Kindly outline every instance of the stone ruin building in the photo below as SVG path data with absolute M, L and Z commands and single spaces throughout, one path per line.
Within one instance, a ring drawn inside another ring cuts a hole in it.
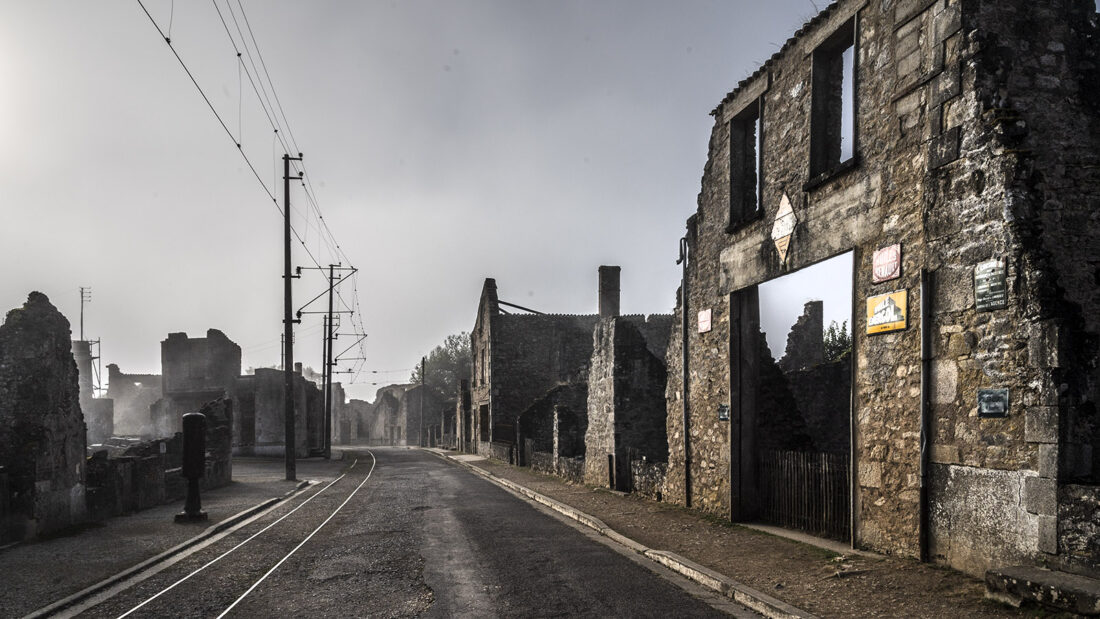
M 0 330 L 0 542 L 19 541 L 88 522 L 152 507 L 168 501 L 183 500 L 187 482 L 181 477 L 182 435 L 178 433 L 162 438 L 142 437 L 118 438 L 111 413 L 115 399 L 92 397 L 91 356 L 87 341 L 70 341 L 70 325 L 43 294 L 32 291 L 24 307 L 10 311 Z M 213 488 L 230 483 L 232 472 L 231 453 L 233 413 L 233 401 L 222 397 L 200 403 L 195 409 L 207 414 L 207 468 L 202 487 Z M 118 379 L 113 393 L 126 408 L 144 398 L 144 417 L 135 418 L 141 429 L 153 428 L 149 411 L 154 400 L 162 401 L 159 388 L 150 396 L 137 381 Z M 151 385 L 159 385 L 159 377 L 140 377 Z M 122 376 L 113 365 L 114 376 Z
M 105 397 L 113 402 L 113 435 L 154 438 L 156 434 L 151 414 L 151 406 L 162 397 L 162 377 L 158 374 L 130 374 L 121 372 L 117 364 L 107 364 L 108 374 L 108 385 Z
M 631 487 L 631 459 L 662 464 L 667 458 L 664 417 L 665 356 L 672 316 L 621 316 L 619 310 L 620 267 L 602 266 L 599 270 L 599 313 L 594 315 L 547 315 L 498 299 L 495 279 L 485 280 L 472 336 L 472 377 L 461 386 L 455 412 L 456 445 L 460 448 L 590 483 L 625 489 Z
M 975 575 L 1000 565 L 1045 565 L 1097 576 L 1100 563 L 1100 424 L 1097 352 L 1100 335 L 1100 80 L 1095 5 L 1081 0 L 900 0 L 881 2 L 840 0 L 819 13 L 713 109 L 714 122 L 696 213 L 687 220 L 687 274 L 668 351 L 667 426 L 669 458 L 665 498 L 736 521 L 768 520 L 775 482 L 810 496 L 812 479 L 829 481 L 817 504 L 830 506 L 824 517 L 857 547 L 944 563 Z M 842 451 L 840 463 L 812 441 L 781 455 L 803 478 L 784 478 L 764 457 L 778 430 L 767 426 L 766 374 L 789 381 L 798 366 L 762 363 L 758 285 L 849 251 L 852 257 L 852 339 L 847 444 L 829 446 Z
M 381 387 L 376 394 L 375 402 L 355 405 L 362 411 L 360 418 L 361 426 L 358 431 L 358 441 L 364 444 L 376 446 L 405 446 L 416 445 L 428 447 L 439 446 L 442 442 L 442 428 L 444 411 L 455 409 L 453 403 L 445 401 L 432 387 L 415 384 L 397 384 Z
M 0 542 L 16 540 L 64 528 L 84 521 L 86 517 L 85 488 L 85 462 L 86 428 L 81 410 L 77 369 L 73 358 L 69 323 L 43 293 L 31 292 L 24 306 L 10 311 L 0 329 Z
M 161 342 L 162 398 L 151 407 L 151 415 L 156 436 L 169 436 L 182 430 L 182 415 L 197 410 L 205 403 L 221 397 L 233 398 L 237 380 L 241 374 L 241 348 L 217 329 L 209 329 L 205 338 L 189 338 L 186 333 L 172 333 Z
M 334 407 L 334 443 L 343 445 L 358 444 L 361 438 L 365 419 L 371 409 L 371 403 L 365 400 L 353 399 L 347 399 L 340 407 Z M 346 397 L 341 387 L 339 391 L 340 397 L 334 391 L 333 402 L 345 399 Z M 339 382 L 333 386 L 340 387 Z
M 272 455 L 279 456 L 285 454 L 285 373 L 282 369 L 266 368 L 256 368 L 254 374 L 236 377 L 234 382 L 233 397 L 237 404 L 238 413 L 234 421 L 234 454 L 239 455 Z M 323 454 L 325 450 L 323 393 L 316 383 L 304 377 L 301 363 L 296 363 L 293 380 L 295 420 L 295 452 L 299 458 Z

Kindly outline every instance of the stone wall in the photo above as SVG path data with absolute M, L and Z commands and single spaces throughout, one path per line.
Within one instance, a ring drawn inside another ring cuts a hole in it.
M 162 384 L 162 399 L 151 408 L 155 435 L 163 437 L 182 430 L 182 414 L 196 411 L 206 402 L 222 397 L 233 397 L 238 379 L 241 375 L 241 348 L 216 329 L 208 329 L 206 338 L 190 338 L 184 333 L 172 333 L 161 342 Z
M 397 414 L 397 424 L 401 426 L 401 434 L 407 437 L 406 445 L 434 446 L 440 434 L 444 410 L 453 407 L 453 403 L 446 402 L 430 387 L 414 385 L 401 392 L 400 408 Z
M 349 444 L 357 444 L 365 439 L 363 422 L 365 418 L 369 413 L 371 406 L 370 402 L 364 400 L 354 399 L 349 399 L 344 407 L 344 415 L 352 427 L 350 431 L 350 439 Z
M 114 435 L 151 438 L 155 436 L 150 410 L 153 404 L 162 397 L 162 379 L 160 375 L 150 374 L 132 374 L 122 373 L 117 364 L 108 364 L 107 368 L 108 372 L 108 385 L 105 397 L 114 401 Z
M 556 445 L 562 447 L 568 456 L 584 455 L 583 439 L 584 431 L 582 427 L 586 420 L 585 412 L 588 389 L 587 383 L 574 383 L 556 387 L 534 402 L 520 416 L 520 436 L 524 441 L 532 440 L 534 450 L 551 454 L 558 453 Z
M 69 323 L 42 293 L 32 291 L 23 307 L 9 311 L 0 330 L 0 464 L 6 475 L 6 516 L 0 523 L 0 539 L 12 540 L 60 529 L 83 521 L 85 517 L 85 458 L 86 430 L 79 403 L 78 375 L 71 350 Z
M 505 314 L 500 309 L 495 280 L 486 278 L 474 327 L 471 333 L 472 370 L 471 383 L 471 408 L 479 450 L 489 449 L 489 442 L 514 442 L 520 440 L 518 422 L 519 416 L 538 399 L 559 385 L 586 382 L 592 350 L 592 329 L 597 319 L 596 315 Z
M 267 368 L 257 368 L 254 374 L 239 377 L 232 388 L 232 398 L 237 404 L 237 413 L 234 417 L 234 451 L 239 455 L 283 455 L 285 451 L 286 428 L 285 423 L 285 374 L 282 370 Z M 304 378 L 300 372 L 294 372 L 295 441 L 297 457 L 308 457 L 319 453 L 323 448 L 323 410 L 320 390 L 315 383 Z
M 624 316 L 599 319 L 593 332 L 593 351 L 588 379 L 587 428 L 585 438 L 585 482 L 592 485 L 612 485 L 618 490 L 629 490 L 631 456 L 644 457 L 652 461 L 666 461 L 668 456 L 665 400 L 666 371 L 663 359 L 651 353 L 645 334 L 653 332 L 660 343 L 667 345 L 667 335 L 671 326 L 671 316 Z
M 665 486 L 668 465 L 664 462 L 655 462 L 642 459 L 636 459 L 630 461 L 631 473 L 631 492 L 649 498 L 659 501 L 664 500 Z
M 176 434 L 172 438 L 138 442 L 123 441 L 113 442 L 92 452 L 87 460 L 87 504 L 89 519 L 96 520 L 127 514 L 170 502 L 184 501 L 186 495 L 186 481 L 182 476 L 182 434 Z M 200 489 L 208 490 L 228 485 L 232 479 L 232 430 L 233 400 L 220 399 L 209 403 L 200 410 L 206 417 L 206 470 L 200 482 Z
M 379 389 L 371 409 L 365 418 L 362 436 L 369 445 L 406 445 L 406 436 L 403 432 L 405 426 L 399 417 L 404 391 L 412 385 L 390 385 Z
M 853 251 L 854 342 L 855 544 L 907 557 L 920 555 L 921 324 L 919 319 L 921 270 L 935 273 L 931 294 L 933 349 L 931 426 L 933 449 L 932 558 L 975 573 L 999 561 L 1071 560 L 1058 537 L 1059 523 L 1078 531 L 1078 510 L 1057 511 L 1058 480 L 1097 483 L 1096 357 L 1100 318 L 1100 225 L 1096 58 L 1092 3 L 1073 0 L 1047 2 L 947 0 L 870 3 L 842 0 L 822 11 L 718 105 L 696 213 L 688 221 L 689 254 L 686 313 L 693 321 L 688 336 L 691 500 L 694 508 L 734 516 L 743 489 L 730 484 L 732 466 L 745 463 L 732 429 L 713 412 L 729 405 L 734 423 L 747 402 L 730 366 L 744 363 L 731 352 L 733 319 L 753 320 L 755 285 L 847 251 Z M 812 143 L 824 136 L 811 125 L 813 56 L 850 24 L 854 27 L 856 46 L 856 143 L 852 160 L 810 177 Z M 731 220 L 730 121 L 763 101 L 763 189 L 760 213 Z M 669 344 L 668 431 L 670 445 L 669 498 L 686 500 L 679 329 Z M 868 336 L 865 299 L 904 290 L 909 310 L 904 329 Z M 993 259 L 1005 265 L 1005 306 L 979 312 L 974 293 L 974 268 Z M 900 277 L 876 283 L 871 269 L 874 251 L 895 244 L 902 246 Z M 1009 389 L 1009 411 L 1003 418 L 977 415 L 978 389 Z M 784 257 L 771 237 L 785 195 L 796 217 Z M 978 514 L 959 489 L 965 487 L 989 500 Z M 699 333 L 693 318 L 709 308 L 712 329 Z M 1020 526 L 1007 527 L 995 518 L 1007 518 Z
M 815 300 L 806 303 L 802 314 L 791 328 L 787 336 L 785 355 L 777 362 L 784 372 L 813 367 L 824 361 L 823 322 L 823 301 Z

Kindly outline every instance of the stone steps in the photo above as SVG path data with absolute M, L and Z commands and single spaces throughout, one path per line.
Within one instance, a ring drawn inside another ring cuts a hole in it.
M 1088 616 L 1100 616 L 1100 580 L 1070 573 L 1025 566 L 1016 566 L 987 570 L 985 578 L 987 597 L 1018 607 L 1023 603 L 1030 602 Z

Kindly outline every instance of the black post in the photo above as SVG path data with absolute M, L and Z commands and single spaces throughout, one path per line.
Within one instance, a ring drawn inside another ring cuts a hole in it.
M 331 458 L 332 410 L 332 400 L 331 396 L 332 386 L 332 364 L 334 331 L 333 300 L 333 294 L 335 283 L 334 269 L 337 265 L 329 264 L 329 273 L 328 310 L 327 317 L 326 336 L 327 346 L 325 350 L 324 373 L 327 378 L 325 382 L 324 402 L 325 420 L 325 458 Z
M 690 374 L 689 369 L 688 287 L 688 241 L 686 236 L 680 240 L 680 253 L 677 263 L 682 265 L 681 296 L 681 333 L 682 345 L 681 349 L 682 359 L 682 433 L 684 444 L 684 487 L 685 504 L 688 508 L 692 506 L 691 486 L 690 433 L 688 395 Z
M 199 491 L 199 481 L 205 474 L 205 444 L 206 422 L 205 415 L 197 412 L 184 414 L 182 418 L 183 434 L 182 474 L 188 481 L 188 489 L 185 504 L 184 511 L 175 516 L 175 522 L 194 522 L 207 520 L 207 514 L 201 510 L 201 503 Z
M 292 289 L 291 284 L 291 213 L 289 193 L 290 189 L 290 161 L 300 161 L 302 157 L 300 152 L 298 157 L 294 158 L 284 154 L 284 281 L 284 407 L 285 429 L 285 460 L 286 480 L 291 481 L 296 480 L 296 452 L 294 390 L 293 325 Z M 301 179 L 301 175 L 293 178 Z
M 421 368 L 421 387 L 419 407 L 420 409 L 420 435 L 418 439 L 418 445 L 422 446 L 423 438 L 423 425 L 424 403 L 426 388 L 426 357 L 422 357 Z
M 322 317 L 323 326 L 322 335 L 322 383 L 321 387 L 322 393 L 322 402 L 324 421 L 324 432 L 323 443 L 324 457 L 329 459 L 329 445 L 328 432 L 330 432 L 330 425 L 328 419 L 328 402 L 325 396 L 328 392 L 328 386 L 331 380 L 329 375 L 330 369 L 327 363 L 329 346 L 331 346 L 329 327 L 330 316 L 326 315 Z

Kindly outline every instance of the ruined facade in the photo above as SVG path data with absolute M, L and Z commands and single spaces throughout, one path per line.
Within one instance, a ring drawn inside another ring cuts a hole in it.
M 460 447 L 586 483 L 627 490 L 632 489 L 632 458 L 649 465 L 667 461 L 665 410 L 665 358 L 673 316 L 620 316 L 620 267 L 599 267 L 598 315 L 545 315 L 498 299 L 495 280 L 486 279 L 472 335 L 472 375 L 469 384 L 469 404 L 459 404 L 456 421 Z M 654 486 L 663 483 L 663 467 L 654 477 Z M 460 402 L 466 398 L 465 385 L 460 390 Z M 512 313 L 502 307 L 528 312 L 524 314 Z
M 85 517 L 85 460 L 86 430 L 79 402 L 78 374 L 71 350 L 69 323 L 42 293 L 32 291 L 23 307 L 9 311 L 0 330 L 0 541 L 18 540 L 82 522 Z
M 491 453 L 491 444 L 495 442 L 507 459 L 516 444 L 522 445 L 518 422 L 519 416 L 536 400 L 555 387 L 573 382 L 586 382 L 592 350 L 592 331 L 598 317 L 594 315 L 558 315 L 509 313 L 502 311 L 495 280 L 485 279 L 474 328 L 471 333 L 472 343 L 471 410 L 473 417 L 473 433 L 478 453 Z
M 129 374 L 121 372 L 117 364 L 108 364 L 108 384 L 106 397 L 113 402 L 114 435 L 152 438 L 156 435 L 150 408 L 162 397 L 162 376 L 157 374 Z
M 416 384 L 399 384 L 382 387 L 377 391 L 375 402 L 367 406 L 363 415 L 358 439 L 361 443 L 380 446 L 439 446 L 443 440 L 443 422 L 445 414 L 453 414 L 454 402 L 445 400 L 433 389 Z
M 234 453 L 238 455 L 284 455 L 286 442 L 285 409 L 285 374 L 283 370 L 268 368 L 257 368 L 253 375 L 238 376 L 231 392 L 236 403 L 236 414 L 233 421 Z M 324 416 L 322 392 L 315 383 L 302 376 L 302 370 L 300 362 L 294 371 L 295 451 L 299 458 L 324 453 Z
M 182 415 L 199 409 L 203 404 L 221 397 L 232 397 L 237 380 L 241 373 L 241 348 L 217 329 L 208 329 L 206 338 L 190 338 L 184 333 L 173 333 L 161 342 L 162 398 L 152 407 L 152 419 L 157 436 L 169 436 L 182 430 Z
M 1095 574 L 1100 561 L 1096 524 L 1100 502 L 1100 413 L 1096 410 L 1100 321 L 1100 139 L 1095 6 L 1079 0 L 898 0 L 871 3 L 842 0 L 822 11 L 718 105 L 696 213 L 688 221 L 687 302 L 676 314 L 690 318 L 685 359 L 680 328 L 669 345 L 668 428 L 670 457 L 666 497 L 736 520 L 752 520 L 759 512 L 757 406 L 759 315 L 757 284 L 843 253 L 853 251 L 850 531 L 856 546 L 942 562 L 974 574 L 996 565 L 1037 562 Z M 699 312 L 709 312 L 709 329 L 695 328 Z M 922 459 L 921 436 L 931 445 Z
M 631 489 L 631 461 L 667 462 L 668 450 L 666 432 L 665 405 L 666 369 L 665 358 L 672 321 L 672 315 L 654 316 L 609 316 L 598 321 L 593 333 L 594 349 L 588 382 L 587 423 L 585 438 L 585 482 L 626 491 Z

